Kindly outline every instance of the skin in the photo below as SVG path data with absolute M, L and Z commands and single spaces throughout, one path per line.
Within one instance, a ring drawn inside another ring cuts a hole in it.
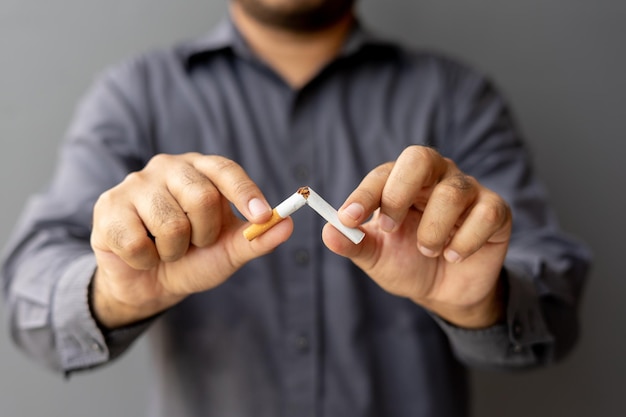
M 411 146 L 403 151 L 396 161 L 381 165 L 368 174 L 338 211 L 341 222 L 352 227 L 362 226 L 367 235 L 360 245 L 353 245 L 335 229 L 328 225 L 324 228 L 323 239 L 328 248 L 338 254 L 349 258 L 385 290 L 393 294 L 410 299 L 458 326 L 468 328 L 484 328 L 501 321 L 504 315 L 500 276 L 510 237 L 512 225 L 510 208 L 501 197 L 481 185 L 473 178 L 461 172 L 451 160 L 444 158 L 433 149 L 421 146 Z M 372 221 L 362 224 L 373 213 Z
M 294 33 L 313 33 L 331 27 L 351 12 L 355 0 L 337 0 L 331 1 L 323 0 L 239 0 L 237 7 L 241 7 L 247 15 L 266 26 L 282 29 Z
M 130 174 L 117 186 L 103 193 L 96 203 L 91 241 L 98 265 L 92 285 L 93 310 L 96 318 L 105 328 L 116 328 L 146 318 L 173 306 L 191 294 L 212 289 L 224 282 L 246 262 L 266 254 L 288 239 L 294 229 L 291 219 L 287 219 L 250 243 L 241 233 L 248 224 L 234 215 L 230 203 L 250 222 L 261 223 L 270 219 L 271 209 L 262 192 L 238 164 L 220 156 L 190 153 L 183 155 L 157 155 L 140 171 Z M 340 220 L 349 227 L 361 227 L 367 235 L 361 244 L 355 245 L 330 225 L 323 229 L 323 241 L 330 250 L 351 260 L 386 291 L 410 299 L 459 327 L 485 328 L 502 320 L 504 309 L 499 278 L 511 233 L 511 211 L 503 199 L 460 171 L 453 162 L 427 147 L 413 146 L 404 150 L 395 161 L 381 165 L 369 173 L 339 209 Z M 232 16 L 256 53 L 277 71 L 294 89 L 304 85 L 337 53 L 354 19 L 350 10 L 332 20 L 332 24 L 314 28 L 305 25 L 297 29 L 275 24 L 259 18 L 248 8 L 251 2 L 280 14 L 293 13 L 298 4 L 311 9 L 313 3 L 321 7 L 333 0 L 313 0 L 297 3 L 292 0 L 236 0 L 230 3 Z
M 298 2 L 291 0 L 241 0 L 231 2 L 231 15 L 252 50 L 279 74 L 295 89 L 300 88 L 314 77 L 316 73 L 338 53 L 354 22 L 354 16 L 350 8 L 342 15 L 334 17 L 332 25 L 313 30 L 306 25 L 297 29 L 287 28 L 283 26 L 270 24 L 262 17 L 257 17 L 254 13 L 256 9 L 250 7 L 249 3 L 257 3 L 264 6 L 265 13 L 272 9 L 283 20 L 289 20 L 289 16 L 296 14 L 295 5 L 299 5 L 306 10 L 312 9 L 311 3 L 317 3 L 318 7 L 322 7 L 327 3 L 333 3 L 333 0 L 313 0 Z

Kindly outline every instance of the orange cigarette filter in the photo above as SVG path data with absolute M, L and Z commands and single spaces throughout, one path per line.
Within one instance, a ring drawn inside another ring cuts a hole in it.
M 267 222 L 260 224 L 253 224 L 246 228 L 243 233 L 245 238 L 250 241 L 254 239 L 264 233 L 284 219 L 284 218 L 280 216 L 276 209 L 272 209 L 272 217 Z
M 243 233 L 246 238 L 250 241 L 264 233 L 285 218 L 292 214 L 306 204 L 306 193 L 302 192 L 302 188 L 293 194 L 277 206 L 272 211 L 272 216 L 269 221 L 261 224 L 253 224 L 246 228 Z

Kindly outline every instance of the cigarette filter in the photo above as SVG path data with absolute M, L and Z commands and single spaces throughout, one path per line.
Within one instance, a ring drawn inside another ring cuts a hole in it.
M 264 233 L 285 218 L 292 214 L 306 204 L 306 200 L 302 194 L 296 192 L 281 203 L 272 210 L 272 217 L 267 222 L 260 224 L 253 224 L 246 228 L 243 233 L 246 238 L 250 241 Z

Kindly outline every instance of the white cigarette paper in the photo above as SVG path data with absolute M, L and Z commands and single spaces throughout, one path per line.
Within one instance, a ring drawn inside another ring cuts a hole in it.
M 299 209 L 305 205 L 307 201 L 302 194 L 297 191 L 277 206 L 274 208 L 277 212 L 283 219 L 294 213 Z
M 273 209 L 271 219 L 265 223 L 261 224 L 253 224 L 244 230 L 243 234 L 250 241 L 264 233 L 285 218 L 292 214 L 306 204 L 309 206 L 354 243 L 357 244 L 361 242 L 365 235 L 360 229 L 347 227 L 341 223 L 338 217 L 338 212 L 318 194 L 309 187 L 301 187 L 297 192 L 293 194 Z
M 308 189 L 307 205 L 317 212 L 317 213 L 354 243 L 357 244 L 361 242 L 365 235 L 360 229 L 347 227 L 341 223 L 338 217 L 338 212 L 326 201 L 318 194 L 309 187 L 302 187 Z
M 272 210 L 272 216 L 269 221 L 261 224 L 253 224 L 246 228 L 243 233 L 246 238 L 250 241 L 264 233 L 272 227 L 305 205 L 307 201 L 302 194 L 296 192 L 282 202 Z

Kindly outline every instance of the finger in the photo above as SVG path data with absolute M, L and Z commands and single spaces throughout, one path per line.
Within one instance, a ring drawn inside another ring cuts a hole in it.
M 457 263 L 462 261 L 483 247 L 486 243 L 502 243 L 507 242 L 510 234 L 511 226 L 511 212 L 506 202 L 492 192 L 486 192 L 479 199 L 472 208 L 467 217 L 457 231 L 445 250 L 444 255 L 447 261 L 453 263 Z
M 228 259 L 232 269 L 231 273 L 235 271 L 243 265 L 251 260 L 267 254 L 274 250 L 278 246 L 283 243 L 291 236 L 294 226 L 291 218 L 287 217 L 266 232 L 251 241 L 245 238 L 243 230 L 250 225 L 242 222 L 228 234 L 228 239 L 225 245 L 227 249 Z
M 479 191 L 479 185 L 474 178 L 458 172 L 444 179 L 433 188 L 423 213 L 422 218 L 417 230 L 418 247 L 423 254 L 430 257 L 434 257 L 439 255 L 456 227 L 461 222 L 461 218 L 475 202 Z
M 349 258 L 359 267 L 366 271 L 373 267 L 378 257 L 376 254 L 377 248 L 375 240 L 369 237 L 367 233 L 363 240 L 357 246 L 338 230 L 330 224 L 326 224 L 322 231 L 322 240 L 329 250 L 341 256 Z
M 448 162 L 434 149 L 423 146 L 411 146 L 403 151 L 396 161 L 383 190 L 381 201 L 381 213 L 380 224 L 383 231 L 394 232 L 403 221 L 411 207 L 417 204 L 420 197 L 424 200 L 428 197 L 424 194 L 423 189 L 434 185 L 446 172 L 448 168 Z
M 127 199 L 134 207 L 141 221 L 153 240 L 160 259 L 165 262 L 170 262 L 179 259 L 186 253 L 189 246 L 191 231 L 191 226 L 185 213 L 166 185 L 167 177 L 171 175 L 177 176 L 181 169 L 181 158 L 167 155 L 159 155 L 152 158 L 143 170 L 129 174 L 118 187 L 121 199 Z
M 254 223 L 260 223 L 268 220 L 271 216 L 271 208 L 261 191 L 257 186 L 250 178 L 242 167 L 233 161 L 223 157 L 214 155 L 206 156 L 193 156 L 193 163 L 194 167 L 207 176 L 220 192 L 223 195 L 238 209 L 247 220 Z
M 164 262 L 171 262 L 179 259 L 185 255 L 189 246 L 191 234 L 191 226 L 187 216 L 174 197 L 165 188 L 147 189 L 144 193 L 134 195 L 133 202 L 139 216 L 146 228 L 153 238 L 160 259 Z M 213 216 L 221 218 L 221 210 L 213 210 Z
M 372 170 L 366 175 L 358 186 L 350 195 L 338 211 L 338 215 L 341 222 L 347 226 L 351 227 L 355 227 L 363 223 L 371 216 L 373 212 L 379 208 L 383 189 L 393 167 L 393 162 L 389 162 L 381 165 Z
M 182 280 L 175 278 L 176 282 L 171 285 L 176 288 L 172 292 L 184 294 L 208 290 L 221 284 L 246 263 L 270 252 L 283 242 L 287 240 L 293 230 L 293 223 L 291 219 L 287 218 L 253 241 L 248 241 L 243 235 L 243 230 L 248 224 L 239 219 L 237 225 L 231 225 L 220 235 L 219 242 L 209 248 L 191 248 L 186 259 L 190 267 L 186 272 L 192 278 Z
M 111 252 L 117 256 L 133 269 L 140 270 L 146 270 L 155 266 L 160 260 L 154 243 L 150 238 L 147 231 L 134 206 L 119 203 L 115 191 L 109 191 L 101 195 L 94 207 L 94 224 L 91 239 L 91 246 L 97 251 Z
M 166 179 L 168 189 L 188 218 L 191 229 L 190 234 L 190 241 L 194 246 L 201 247 L 207 246 L 214 242 L 220 232 L 224 218 L 224 198 L 212 182 L 203 174 L 195 169 L 192 165 L 186 163 Z

